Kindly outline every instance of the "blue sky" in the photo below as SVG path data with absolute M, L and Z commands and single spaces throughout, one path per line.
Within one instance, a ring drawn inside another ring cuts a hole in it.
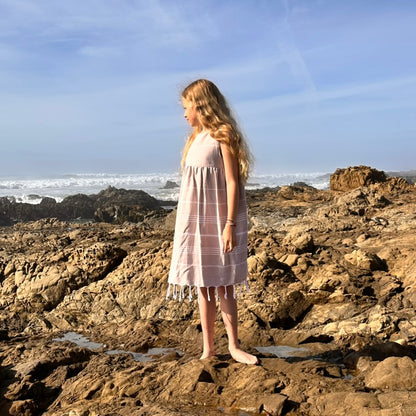
M 340 167 L 365 164 L 384 170 L 416 169 L 416 2 L 396 0 L 158 0 L 0 0 L 0 129 L 1 153 L 0 176 L 60 174 L 84 172 L 132 173 L 173 172 L 178 170 L 180 155 L 188 130 L 179 100 L 181 89 L 194 79 L 202 77 L 212 79 L 228 98 L 247 136 L 256 160 L 255 170 L 259 173 L 331 172 Z

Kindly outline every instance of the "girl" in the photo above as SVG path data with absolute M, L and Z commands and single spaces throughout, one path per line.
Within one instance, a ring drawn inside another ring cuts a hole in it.
M 201 79 L 193 82 L 183 90 L 182 97 L 185 117 L 193 129 L 185 147 L 182 161 L 183 173 L 177 213 L 172 260 L 168 281 L 169 285 L 167 299 L 173 291 L 173 297 L 182 300 L 185 294 L 185 286 L 189 287 L 189 299 L 192 300 L 192 288 L 196 287 L 198 298 L 203 336 L 203 352 L 201 359 L 215 356 L 214 339 L 214 328 L 216 313 L 216 301 L 219 297 L 222 317 L 227 331 L 230 355 L 238 362 L 249 364 L 257 364 L 257 357 L 240 350 L 237 327 L 238 323 L 236 299 L 237 286 L 247 285 L 247 218 L 244 186 L 248 173 L 250 155 L 243 137 L 232 115 L 225 99 L 219 90 L 211 81 Z

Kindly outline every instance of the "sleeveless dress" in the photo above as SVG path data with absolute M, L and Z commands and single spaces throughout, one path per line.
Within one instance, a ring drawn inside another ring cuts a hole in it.
M 247 211 L 244 187 L 240 185 L 238 212 L 236 220 L 236 233 L 237 243 L 232 252 L 224 253 L 222 234 L 227 218 L 227 196 L 226 183 L 223 159 L 219 142 L 210 136 L 209 132 L 201 132 L 195 138 L 188 152 L 182 177 L 178 204 L 171 265 L 168 281 L 167 300 L 172 295 L 174 299 L 182 300 L 185 296 L 185 288 L 188 288 L 188 296 L 191 301 L 193 288 L 233 286 L 232 294 L 226 291 L 225 296 L 236 296 L 237 284 L 240 291 L 245 284 L 248 290 L 247 277 Z

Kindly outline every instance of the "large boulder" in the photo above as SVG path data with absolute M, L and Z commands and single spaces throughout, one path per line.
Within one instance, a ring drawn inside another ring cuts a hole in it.
M 157 200 L 145 192 L 140 190 L 132 190 L 120 189 L 110 186 L 102 191 L 98 193 L 95 197 L 95 205 L 101 207 L 111 205 L 132 205 L 139 206 L 143 208 L 152 210 L 154 209 L 158 209 L 160 206 Z
M 355 189 L 359 187 L 366 186 L 376 183 L 385 182 L 387 178 L 386 174 L 382 171 L 366 166 L 359 166 L 349 167 L 345 169 L 338 169 L 330 176 L 330 190 L 337 191 L 347 191 Z
M 379 363 L 371 373 L 366 377 L 365 382 L 366 386 L 372 389 L 389 390 L 387 389 L 396 390 L 401 390 L 416 391 L 416 362 L 406 355 L 405 357 L 389 357 Z
M 63 219 L 69 219 L 84 218 L 89 219 L 93 217 L 94 211 L 94 199 L 88 195 L 82 194 L 77 194 L 66 197 L 60 204 L 60 215 L 58 215 L 58 218 Z
M 55 218 L 66 221 L 77 219 L 94 219 L 101 222 L 114 222 L 121 223 L 125 221 L 136 222 L 141 222 L 150 211 L 159 211 L 161 208 L 160 202 L 145 192 L 140 190 L 132 190 L 118 189 L 113 187 L 109 187 L 95 195 L 76 194 L 66 197 L 61 203 L 57 203 L 53 198 L 43 198 L 40 204 L 17 203 L 16 200 L 5 197 L 0 198 L 0 226 L 4 226 L 11 225 L 17 222 L 26 221 L 35 221 L 46 218 Z
M 97 221 L 108 222 L 116 222 L 121 223 L 125 221 L 134 222 L 142 222 L 147 212 L 161 209 L 160 202 L 145 192 L 140 190 L 132 190 L 118 189 L 113 187 L 109 187 L 96 195 L 94 219 Z

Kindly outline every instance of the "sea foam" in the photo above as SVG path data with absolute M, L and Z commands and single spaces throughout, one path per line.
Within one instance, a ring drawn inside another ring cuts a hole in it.
M 142 190 L 158 199 L 168 201 L 177 201 L 179 194 L 179 187 L 165 188 L 167 181 L 180 185 L 180 173 L 126 174 L 85 173 L 38 178 L 0 178 L 0 197 L 8 197 L 18 202 L 37 204 L 45 197 L 53 198 L 60 203 L 66 196 L 77 194 L 96 194 L 110 186 L 118 188 Z M 277 174 L 253 174 L 249 179 L 246 189 L 256 189 L 288 185 L 298 182 L 303 182 L 318 189 L 326 189 L 329 185 L 329 175 L 322 173 L 279 173 Z

